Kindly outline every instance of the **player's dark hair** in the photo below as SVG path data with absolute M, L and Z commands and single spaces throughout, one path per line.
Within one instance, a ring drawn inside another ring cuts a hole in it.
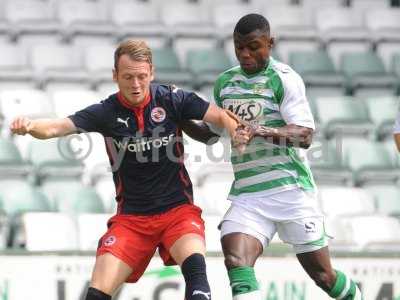
M 260 30 L 261 32 L 265 32 L 268 36 L 270 33 L 270 26 L 268 20 L 263 16 L 259 14 L 252 13 L 244 16 L 238 21 L 234 29 L 234 33 L 238 33 L 242 35 L 245 35 L 250 33 L 256 30 Z

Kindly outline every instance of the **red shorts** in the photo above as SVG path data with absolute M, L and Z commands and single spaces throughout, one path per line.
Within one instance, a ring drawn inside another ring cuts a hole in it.
M 175 265 L 175 262 L 168 252 L 170 248 L 181 236 L 191 233 L 200 234 L 204 239 L 204 222 L 201 217 L 201 209 L 193 204 L 184 204 L 170 210 L 161 214 L 148 216 L 128 215 L 117 215 L 112 217 L 109 221 L 109 227 L 107 232 L 101 237 L 97 251 L 96 257 L 108 252 L 121 259 L 134 270 L 126 282 L 136 282 L 142 275 L 147 267 L 157 248 L 159 249 L 159 253 L 165 265 Z

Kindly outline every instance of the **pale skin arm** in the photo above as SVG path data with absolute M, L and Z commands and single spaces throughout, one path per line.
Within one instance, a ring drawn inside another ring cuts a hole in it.
M 10 126 L 10 129 L 12 133 L 20 135 L 30 134 L 32 136 L 39 139 L 46 139 L 63 136 L 75 133 L 78 131 L 74 124 L 69 118 L 47 119 L 40 119 L 32 120 L 26 117 L 22 117 L 18 117 L 13 120 Z
M 220 108 L 213 104 L 210 104 L 208 109 L 206 113 L 203 118 L 203 121 L 211 123 L 221 128 L 226 128 L 230 135 L 233 140 L 236 135 L 236 129 L 238 126 L 238 121 L 234 118 L 227 114 L 226 111 Z
M 394 136 L 394 140 L 398 150 L 400 153 L 400 133 L 395 133 Z

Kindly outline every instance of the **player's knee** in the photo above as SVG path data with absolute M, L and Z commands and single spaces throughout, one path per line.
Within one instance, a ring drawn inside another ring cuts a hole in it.
M 232 253 L 225 255 L 225 259 L 224 261 L 225 265 L 228 270 L 232 269 L 232 268 L 249 266 L 249 265 L 246 258 L 242 256 L 236 255 Z
M 311 277 L 314 281 L 316 285 L 325 291 L 330 291 L 333 286 L 335 282 L 335 276 L 334 272 L 318 271 L 320 272 L 313 272 L 311 275 Z
M 111 296 L 95 288 L 91 287 L 89 287 L 85 300 L 111 300 Z

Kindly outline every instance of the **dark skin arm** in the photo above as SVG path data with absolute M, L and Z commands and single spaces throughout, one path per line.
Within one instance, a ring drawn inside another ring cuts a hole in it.
M 254 136 L 261 136 L 275 144 L 279 145 L 281 144 L 308 149 L 312 143 L 313 129 L 305 127 L 292 124 L 290 124 L 279 128 L 275 128 L 260 126 L 254 129 Z
M 207 124 L 206 123 L 202 121 L 190 120 L 184 120 L 186 121 L 181 121 L 179 124 L 180 128 L 190 137 L 195 140 L 203 143 L 208 145 L 212 145 L 218 141 L 219 135 L 218 135 L 211 131 Z

